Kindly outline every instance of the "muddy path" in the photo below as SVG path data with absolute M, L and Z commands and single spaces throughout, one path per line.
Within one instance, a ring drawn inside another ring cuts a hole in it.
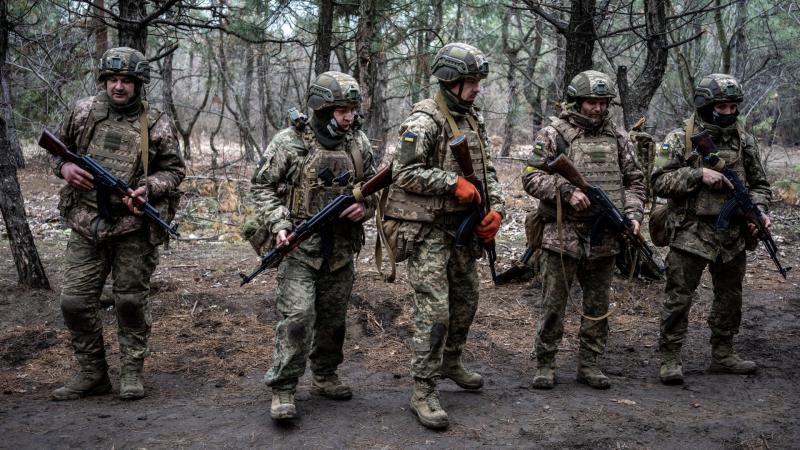
M 145 376 L 146 398 L 135 403 L 118 400 L 119 357 L 113 308 L 103 310 L 107 353 L 114 390 L 111 395 L 63 403 L 48 401 L 48 395 L 75 368 L 57 301 L 65 242 L 62 229 L 44 214 L 34 227 L 38 245 L 55 291 L 27 291 L 17 288 L 13 262 L 4 243 L 0 252 L 0 448 L 498 448 L 797 448 L 800 438 L 800 391 L 795 384 L 800 372 L 800 290 L 793 270 L 788 283 L 780 281 L 762 250 L 751 254 L 746 282 L 742 330 L 736 341 L 740 353 L 757 361 L 762 369 L 753 376 L 711 375 L 704 371 L 710 360 L 709 332 L 705 323 L 711 303 L 710 280 L 705 277 L 690 318 L 690 331 L 684 355 L 687 384 L 675 388 L 658 383 L 657 337 L 661 283 L 630 282 L 619 276 L 612 297 L 615 309 L 610 319 L 611 334 L 602 363 L 614 386 L 606 391 L 596 391 L 575 382 L 578 316 L 575 307 L 569 306 L 565 337 L 558 358 L 557 387 L 549 392 L 530 389 L 534 361 L 531 357 L 540 289 L 531 283 L 492 288 L 485 266 L 481 270 L 481 301 L 464 359 L 488 380 L 481 393 L 465 392 L 449 381 L 441 383 L 442 401 L 451 418 L 451 428 L 437 433 L 421 427 L 407 407 L 412 383 L 408 370 L 413 303 L 402 264 L 397 284 L 383 283 L 368 253 L 359 256 L 357 281 L 349 309 L 345 359 L 339 373 L 354 389 L 354 399 L 338 403 L 309 394 L 307 375 L 297 391 L 300 419 L 289 425 L 276 425 L 269 417 L 270 394 L 260 381 L 271 360 L 275 320 L 274 272 L 268 272 L 241 289 L 236 271 L 249 269 L 257 262 L 247 244 L 211 239 L 176 242 L 164 251 L 154 279 L 151 303 L 154 325 Z M 779 230 L 786 265 L 800 266 L 796 225 Z M 53 201 L 54 186 L 35 182 L 37 173 L 23 171 L 24 189 L 45 203 Z M 506 259 L 520 252 L 519 236 L 511 235 L 499 244 Z M 782 212 L 795 225 L 800 211 L 791 208 Z

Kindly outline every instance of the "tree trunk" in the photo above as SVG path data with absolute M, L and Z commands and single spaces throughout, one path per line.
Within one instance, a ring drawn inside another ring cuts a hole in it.
M 320 7 L 317 34 L 317 49 L 314 67 L 317 75 L 330 70 L 330 57 L 332 50 L 332 42 L 333 38 L 332 34 L 334 11 L 334 0 L 320 0 Z
M 119 45 L 136 49 L 145 54 L 147 46 L 147 26 L 142 23 L 146 15 L 146 0 L 119 0 L 119 11 L 120 17 L 123 21 L 117 21 Z
M 8 236 L 11 252 L 14 259 L 20 284 L 31 288 L 44 289 L 50 289 L 50 284 L 41 261 L 29 226 L 27 221 L 23 198 L 17 177 L 16 159 L 7 139 L 6 133 L 7 125 L 4 119 L 0 115 L 0 207 Z M 4 81 L 6 72 L 5 63 L 7 55 L 9 30 L 7 5 L 6 0 L 0 0 L 0 58 L 0 81 Z
M 530 108 L 532 131 L 531 140 L 533 138 L 541 126 L 544 116 L 541 101 L 541 97 L 542 89 L 536 86 L 534 82 L 536 69 L 539 59 L 543 42 L 541 21 L 537 20 L 535 25 L 536 31 L 531 35 L 533 38 L 533 44 L 527 43 L 521 47 L 526 52 L 528 56 L 525 68 L 525 82 L 523 85 L 523 94 Z
M 375 160 L 376 164 L 380 164 L 386 149 L 386 131 L 384 125 L 387 121 L 385 103 L 385 96 L 386 82 L 383 69 L 386 63 L 383 47 L 382 37 L 374 32 L 380 28 L 376 25 L 378 19 L 376 0 L 365 0 L 360 3 L 359 20 L 356 37 L 356 50 L 355 73 L 360 85 L 362 96 L 361 111 L 365 116 L 365 132 L 373 143 Z
M 107 27 L 104 22 L 104 0 L 93 0 L 93 10 L 92 12 L 95 17 L 92 25 L 95 36 L 95 54 L 98 58 L 103 55 L 104 52 L 108 50 L 108 36 Z
M 738 0 L 736 6 L 736 21 L 735 30 L 731 42 L 731 52 L 733 56 L 731 71 L 730 73 L 743 83 L 746 77 L 747 62 L 749 58 L 749 48 L 746 38 L 747 10 L 746 0 Z
M 715 0 L 715 7 L 719 9 L 714 10 L 714 17 L 717 30 L 717 37 L 721 52 L 721 60 L 722 64 L 720 72 L 727 74 L 730 74 L 731 64 L 731 48 L 724 25 L 723 18 L 722 4 L 722 0 Z
M 2 90 L 2 111 L 6 124 L 6 134 L 9 146 L 14 156 L 15 163 L 17 168 L 25 168 L 25 162 L 22 150 L 17 134 L 13 113 L 13 107 L 11 94 L 7 78 L 4 76 L 0 79 L 0 83 Z
M 646 0 L 644 4 L 646 25 L 646 40 L 647 54 L 643 69 L 629 93 L 627 79 L 627 69 L 621 65 L 618 72 L 617 82 L 620 92 L 620 98 L 622 103 L 625 128 L 629 130 L 639 118 L 646 115 L 650 102 L 661 84 L 667 66 L 668 56 L 667 24 L 665 3 L 661 0 Z
M 562 91 L 566 99 L 566 89 L 573 77 L 583 71 L 592 69 L 593 63 L 592 59 L 596 35 L 594 19 L 595 7 L 595 0 L 576 0 L 571 2 L 570 18 L 564 36 L 566 41 L 565 60 Z

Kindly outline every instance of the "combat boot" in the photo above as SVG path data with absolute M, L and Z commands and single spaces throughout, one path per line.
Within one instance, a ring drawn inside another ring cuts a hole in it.
M 124 358 L 121 364 L 120 371 L 120 398 L 124 400 L 137 400 L 143 398 L 145 395 L 143 384 L 143 369 L 144 359 L 134 359 Z
M 62 386 L 54 390 L 51 395 L 52 400 L 58 401 L 75 400 L 87 396 L 108 394 L 111 391 L 112 387 L 107 371 L 108 367 L 104 359 L 91 360 L 84 356 L 78 356 L 79 368 L 77 372 Z
M 425 379 L 415 378 L 415 384 L 411 402 L 411 408 L 415 413 L 418 419 L 424 426 L 434 429 L 443 429 L 448 427 L 449 423 L 447 414 L 440 405 L 439 394 L 434 381 L 429 379 Z
M 683 383 L 684 381 L 682 370 L 682 365 L 680 351 L 662 351 L 662 361 L 660 365 L 659 376 L 662 383 L 666 385 L 678 385 Z
M 741 359 L 733 348 L 732 341 L 732 337 L 712 337 L 712 362 L 709 368 L 709 372 L 716 373 L 747 374 L 752 374 L 756 372 L 757 366 L 755 362 Z
M 270 411 L 271 419 L 278 420 L 285 420 L 297 418 L 294 396 L 295 393 L 293 389 L 282 389 L 272 388 L 272 401 Z
M 460 357 L 452 354 L 445 353 L 440 371 L 441 377 L 450 379 L 463 389 L 474 390 L 480 389 L 483 385 L 483 379 L 481 375 L 476 372 L 468 371 L 463 365 Z
M 609 378 L 602 372 L 597 363 L 597 354 L 588 350 L 581 350 L 579 353 L 579 365 L 576 378 L 578 382 L 586 384 L 595 389 L 607 389 L 611 386 Z
M 339 379 L 335 373 L 328 375 L 320 375 L 314 374 L 312 378 L 312 387 L 311 392 L 335 400 L 349 400 L 352 396 L 352 392 L 349 386 L 345 385 Z
M 537 359 L 537 368 L 532 383 L 532 387 L 535 389 L 553 389 L 555 382 L 555 366 L 552 359 Z

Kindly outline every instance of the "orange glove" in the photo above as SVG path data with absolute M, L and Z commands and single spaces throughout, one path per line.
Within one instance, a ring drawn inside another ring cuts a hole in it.
M 481 201 L 480 194 L 473 184 L 461 176 L 458 175 L 455 193 L 458 203 L 464 204 L 473 202 L 478 203 Z
M 487 243 L 493 241 L 501 225 L 502 217 L 497 211 L 491 210 L 475 228 L 475 234 L 477 235 Z

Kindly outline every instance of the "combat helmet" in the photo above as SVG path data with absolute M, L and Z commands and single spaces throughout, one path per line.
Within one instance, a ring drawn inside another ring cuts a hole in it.
M 700 82 L 695 88 L 694 93 L 694 104 L 695 108 L 700 109 L 715 104 L 728 102 L 739 103 L 743 101 L 743 92 L 740 84 L 736 78 L 727 74 L 714 73 L 703 77 Z
M 448 43 L 438 51 L 435 57 L 432 68 L 432 75 L 442 82 L 451 82 L 460 80 L 464 78 L 484 79 L 488 76 L 489 70 L 489 63 L 482 51 L 475 47 L 464 43 Z
M 569 101 L 574 101 L 577 99 L 606 99 L 610 100 L 616 97 L 616 93 L 613 82 L 609 76 L 604 73 L 593 70 L 588 70 L 580 73 L 573 77 L 567 88 L 567 96 Z
M 330 107 L 345 106 L 350 106 L 359 107 L 361 100 L 360 89 L 357 80 L 352 76 L 336 71 L 328 71 L 317 76 L 311 84 L 308 90 L 307 97 L 307 104 L 312 110 L 317 111 Z
M 150 82 L 150 69 L 149 62 L 141 52 L 132 48 L 126 47 L 117 47 L 108 50 L 103 54 L 99 62 L 99 81 L 103 81 L 107 78 L 114 75 L 124 75 L 132 77 L 146 84 Z

